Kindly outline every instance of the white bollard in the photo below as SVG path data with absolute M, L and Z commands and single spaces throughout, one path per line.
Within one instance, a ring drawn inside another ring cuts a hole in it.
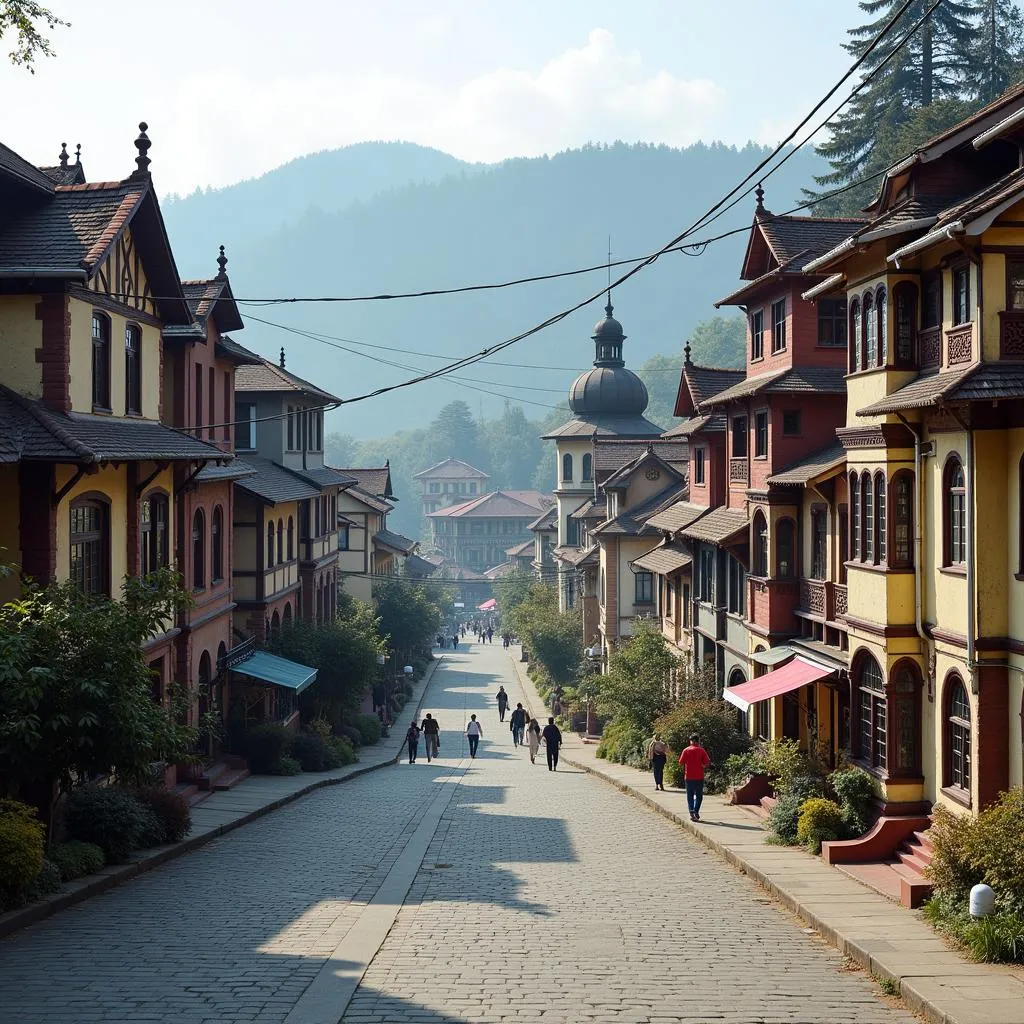
M 986 917 L 992 913 L 994 906 L 995 894 L 992 888 L 985 884 L 978 884 L 971 889 L 969 900 L 969 910 L 971 917 L 976 919 Z

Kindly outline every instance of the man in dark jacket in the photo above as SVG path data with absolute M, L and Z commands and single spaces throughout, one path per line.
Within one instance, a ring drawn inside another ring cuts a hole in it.
M 433 719 L 430 713 L 427 713 L 421 725 L 421 731 L 425 742 L 427 759 L 428 763 L 434 758 L 438 757 L 439 751 L 439 725 L 436 719 Z
M 517 707 L 512 713 L 510 717 L 510 727 L 513 737 L 514 746 L 522 745 L 526 721 L 526 713 L 522 703 L 517 703 Z
M 496 696 L 499 713 L 499 719 L 502 723 L 505 719 L 505 715 L 509 701 L 508 695 L 502 684 Z
M 547 760 L 549 771 L 553 771 L 557 770 L 557 766 L 560 746 L 562 742 L 562 734 L 555 724 L 555 718 L 549 716 L 548 723 L 541 734 L 546 744 Z

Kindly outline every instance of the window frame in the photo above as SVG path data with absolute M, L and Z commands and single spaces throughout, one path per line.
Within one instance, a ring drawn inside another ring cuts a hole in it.
M 774 528 L 776 537 L 775 548 L 775 579 L 794 580 L 798 574 L 797 530 L 795 521 L 792 517 L 784 516 L 775 521 Z M 785 562 L 783 556 L 788 553 L 789 557 Z
M 848 365 L 852 374 L 859 371 L 862 363 L 863 341 L 863 318 L 860 298 L 856 297 L 849 304 L 849 317 L 850 323 L 848 335 L 850 340 Z
M 771 303 L 772 325 L 772 356 L 787 350 L 787 298 L 785 296 Z
M 877 354 L 876 367 L 881 368 L 888 366 L 888 293 L 885 285 L 880 285 L 875 289 L 874 301 L 875 313 L 877 324 L 876 330 L 877 338 Z
M 584 453 L 581 462 L 581 481 L 585 483 L 592 482 L 593 478 L 592 465 L 592 455 L 589 453 Z M 471 492 L 475 490 L 475 484 L 471 484 Z
M 900 281 L 893 287 L 894 313 L 894 339 L 892 365 L 900 369 L 914 369 L 917 365 L 917 350 L 920 292 L 916 284 L 910 281 Z
M 573 482 L 573 457 L 571 453 L 567 452 L 562 455 L 561 464 L 561 483 Z
M 214 506 L 211 518 L 211 530 L 210 534 L 211 550 L 211 582 L 215 585 L 223 581 L 225 577 L 224 572 L 224 519 L 223 506 L 219 504 Z
M 276 532 L 277 557 L 275 564 L 279 566 L 284 563 L 284 522 L 283 517 L 277 519 Z
M 802 436 L 802 410 L 798 409 L 790 409 L 782 411 L 782 435 L 785 437 L 798 437 Z M 793 428 L 794 420 L 795 416 L 795 429 Z
M 206 520 L 204 509 L 200 507 L 194 510 L 191 523 L 192 561 L 192 591 L 203 591 L 206 587 L 206 538 L 205 534 Z
M 885 678 L 880 665 L 871 653 L 862 652 L 857 665 L 854 708 L 856 716 L 856 727 L 853 732 L 857 739 L 854 755 L 864 765 L 874 772 L 887 773 L 889 760 L 889 720 Z M 873 667 L 872 684 L 877 673 L 877 685 L 865 685 L 867 666 Z
M 889 522 L 890 535 L 887 551 L 888 564 L 890 568 L 908 569 L 913 568 L 915 561 L 914 516 L 914 472 L 905 468 L 895 473 L 889 484 L 890 496 L 887 513 Z M 906 556 L 901 553 L 901 547 L 905 544 Z M 905 485 L 906 489 L 905 497 L 901 492 Z
M 92 310 L 91 334 L 91 367 L 92 407 L 94 411 L 105 412 L 112 412 L 111 400 L 112 356 L 111 347 L 112 326 L 110 317 L 98 310 Z
M 257 404 L 253 402 L 235 402 L 235 449 L 239 451 L 256 451 L 256 420 Z M 242 410 L 246 410 L 248 414 L 243 417 Z M 242 444 L 242 439 L 250 443 Z
M 634 573 L 634 605 L 654 605 L 654 591 L 653 572 L 642 570 Z
M 129 416 L 142 414 L 142 333 L 140 326 L 133 322 L 126 322 L 125 327 L 125 413 Z M 134 338 L 134 347 L 130 344 Z
M 203 365 L 196 363 L 194 367 L 194 398 L 193 433 L 197 438 L 201 437 L 204 425 L 204 384 Z
M 947 674 L 944 684 L 943 717 L 943 789 L 970 805 L 972 788 L 973 748 L 973 719 L 971 715 L 970 695 L 960 674 L 954 669 Z M 965 705 L 968 717 L 957 714 Z M 959 705 L 956 699 L 962 694 L 963 703 Z
M 276 529 L 275 520 L 270 520 L 267 524 L 264 555 L 264 571 L 272 570 L 276 566 L 274 546 Z
M 767 518 L 762 509 L 758 508 L 754 513 L 751 524 L 752 534 L 752 543 L 751 547 L 753 575 L 762 578 L 767 578 L 769 567 L 769 551 Z
M 863 342 L 861 349 L 861 362 L 859 368 L 863 370 L 873 369 L 877 363 L 877 349 L 878 345 L 877 326 L 877 320 L 874 303 L 874 294 L 870 291 L 863 294 L 862 303 Z
M 943 468 L 942 487 L 943 521 L 943 567 L 957 571 L 965 571 L 968 556 L 966 531 L 967 523 L 967 498 L 966 477 L 962 461 L 958 452 L 949 453 Z M 961 483 L 957 484 L 956 480 L 959 475 Z
M 731 458 L 747 458 L 749 450 L 749 419 L 745 413 L 733 415 L 730 419 L 730 444 Z M 740 447 L 736 446 L 739 439 Z
M 848 343 L 848 304 L 846 294 L 839 296 L 818 299 L 817 303 L 818 325 L 817 346 L 825 348 L 845 348 Z M 831 340 L 823 340 L 823 327 L 826 323 L 830 326 L 828 332 L 831 336 Z
M 850 527 L 849 531 L 850 547 L 848 561 L 855 562 L 862 560 L 861 529 L 862 511 L 860 501 L 860 477 L 858 473 L 851 471 L 849 481 L 849 491 Z
M 70 543 L 69 578 L 83 594 L 94 596 L 109 597 L 111 584 L 111 518 L 110 499 L 104 494 L 91 492 L 77 496 L 71 503 L 68 510 L 68 534 Z M 75 512 L 87 510 L 97 513 L 97 524 L 87 530 L 75 531 Z M 87 574 L 86 554 L 91 555 L 94 571 Z M 80 574 L 76 568 L 76 548 L 80 548 L 77 561 L 84 566 Z
M 879 471 L 874 476 L 875 555 L 874 562 L 878 565 L 886 565 L 888 552 L 887 535 L 887 486 L 883 471 Z
M 755 412 L 754 419 L 754 459 L 767 459 L 769 452 L 769 413 L 767 409 L 760 409 Z
M 170 501 L 168 493 L 159 488 L 146 493 L 138 504 L 138 514 L 139 518 L 138 537 L 140 575 L 145 576 L 161 568 L 166 568 L 170 563 Z M 162 540 L 158 517 L 154 515 L 154 508 L 162 509 L 164 513 L 163 521 Z M 148 505 L 148 519 L 144 511 Z
M 751 362 L 758 361 L 764 359 L 764 307 L 753 312 L 750 317 L 751 331 Z
M 706 544 L 702 544 L 700 550 L 698 561 L 699 569 L 699 585 L 697 600 L 703 603 L 713 603 L 715 596 L 715 574 L 716 566 L 715 549 Z
M 971 297 L 971 263 L 963 262 L 954 265 L 951 269 L 951 280 L 952 300 L 951 313 L 953 321 L 952 327 L 961 326 L 972 322 Z
M 873 564 L 876 560 L 876 549 L 874 533 L 875 522 L 874 513 L 874 486 L 872 474 L 868 471 L 861 473 L 861 492 L 860 496 L 861 506 L 862 536 L 861 540 L 862 562 Z
M 943 320 L 943 284 L 941 272 L 937 270 L 922 275 L 921 280 L 919 330 L 929 330 L 935 328 L 941 328 Z
M 350 527 L 347 523 L 337 526 L 337 542 L 339 551 L 350 551 Z
M 1024 254 L 1018 252 L 1013 254 L 1007 254 L 1005 260 L 1006 278 L 1004 307 L 1007 311 L 1024 312 L 1024 286 L 1016 292 L 1013 286 L 1015 276 L 1024 285 Z M 1014 275 L 1012 269 L 1016 265 L 1020 270 L 1020 275 Z M 1016 302 L 1015 295 L 1019 295 L 1020 301 Z
M 706 484 L 706 450 L 704 446 L 696 446 L 694 449 L 694 484 L 702 486 Z
M 811 555 L 810 578 L 823 581 L 828 579 L 828 535 L 829 525 L 828 506 L 818 503 L 811 506 L 810 513 Z
M 727 557 L 727 595 L 726 608 L 727 612 L 741 616 L 746 615 L 746 572 L 742 563 L 730 553 Z

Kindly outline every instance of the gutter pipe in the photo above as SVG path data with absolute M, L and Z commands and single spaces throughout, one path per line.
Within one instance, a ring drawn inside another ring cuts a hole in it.
M 955 235 L 961 235 L 965 233 L 965 226 L 961 219 L 946 226 L 928 233 L 896 251 L 887 257 L 887 262 L 895 263 L 896 269 L 901 269 L 901 261 L 927 248 L 932 245 L 945 239 L 953 240 Z
M 967 440 L 965 474 L 966 480 L 965 494 L 967 545 L 966 579 L 967 585 L 967 665 L 970 678 L 971 692 L 976 695 L 979 691 L 976 655 L 976 603 L 975 598 L 976 582 L 975 559 L 975 518 L 974 509 L 975 489 L 974 485 L 975 473 L 975 452 L 974 431 L 955 410 L 950 408 L 951 415 L 967 433 Z

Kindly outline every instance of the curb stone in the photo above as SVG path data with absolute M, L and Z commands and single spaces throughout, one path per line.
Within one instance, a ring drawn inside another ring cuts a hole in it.
M 280 797 L 254 810 L 240 814 L 237 818 L 214 827 L 200 834 L 187 837 L 179 843 L 163 846 L 138 854 L 127 864 L 105 867 L 100 873 L 64 884 L 62 891 L 46 899 L 0 915 L 0 940 L 10 935 L 87 899 L 113 888 L 205 845 L 317 790 L 345 783 L 374 771 L 397 764 L 402 754 L 404 742 L 392 758 L 354 769 L 340 777 L 315 779 L 300 789 Z M 418 718 L 434 673 L 444 657 L 435 656 L 423 678 L 421 691 L 414 715 Z

